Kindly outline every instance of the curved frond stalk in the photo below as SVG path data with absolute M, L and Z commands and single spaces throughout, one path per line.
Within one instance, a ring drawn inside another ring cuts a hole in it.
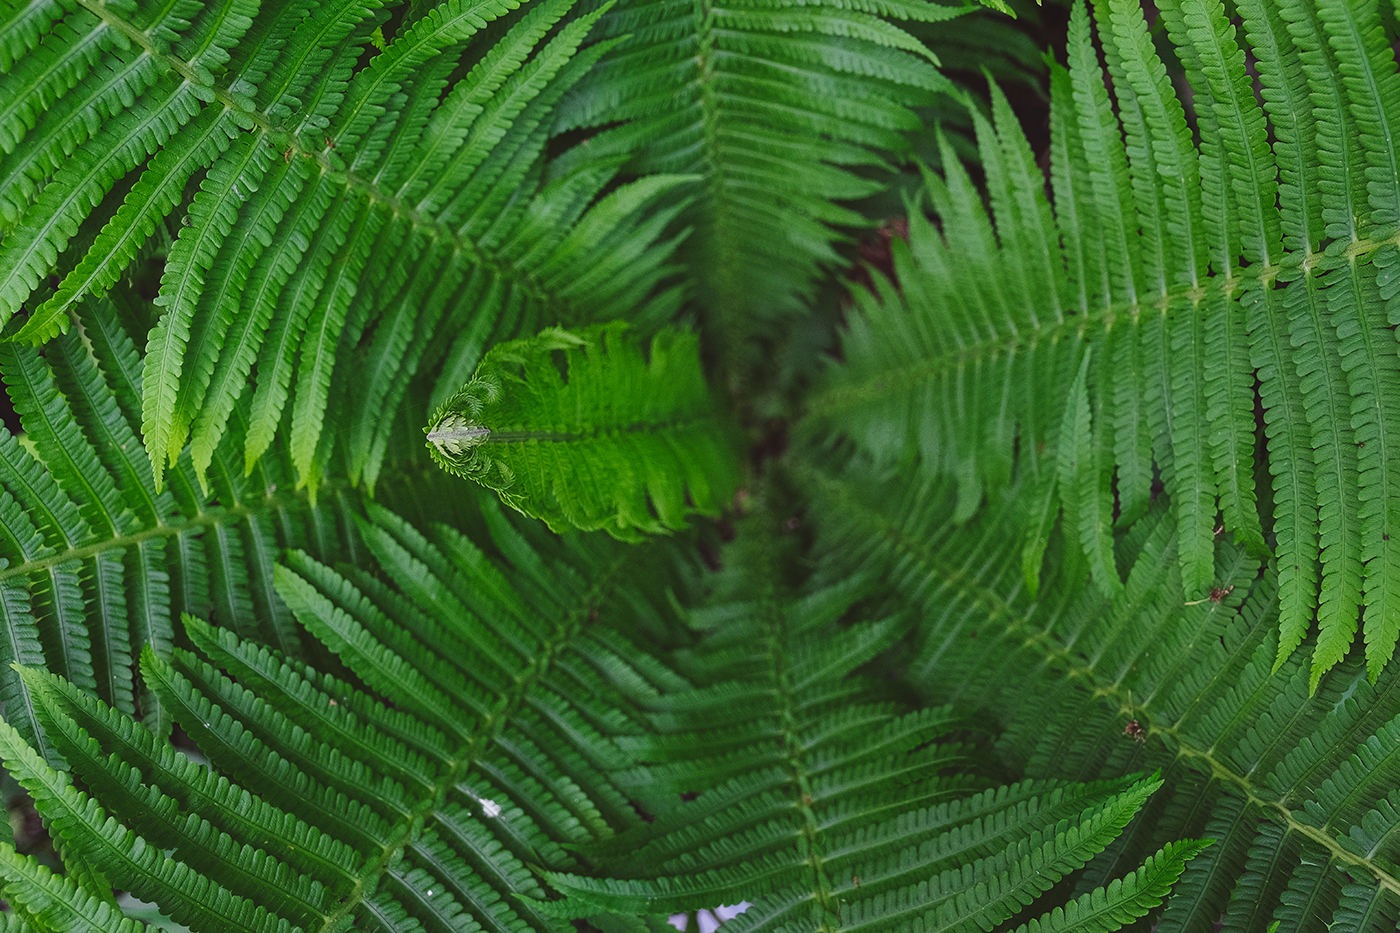
M 499 344 L 486 354 L 471 381 L 443 403 L 424 429 L 433 458 L 446 470 L 497 491 L 503 502 L 560 530 L 568 526 L 591 530 L 602 528 L 625 540 L 640 540 L 641 532 L 663 532 L 681 529 L 690 513 L 717 515 L 738 482 L 731 430 L 705 384 L 695 335 L 672 329 L 662 330 L 651 340 L 646 358 L 621 321 L 574 333 L 554 327 L 534 337 Z
M 1280 666 L 1314 629 L 1312 684 L 1343 659 L 1361 630 L 1371 679 L 1378 677 L 1400 639 L 1392 591 L 1400 584 L 1393 487 L 1400 419 L 1400 360 L 1390 333 L 1394 301 L 1396 157 L 1388 140 L 1400 79 L 1372 4 L 1241 3 L 1244 31 L 1238 36 L 1218 2 L 1178 0 L 1163 7 L 1163 21 L 1193 89 L 1197 145 L 1135 1 L 1110 0 L 1095 11 L 1118 112 L 1112 109 L 1082 3 L 1070 18 L 1069 73 L 1055 80 L 1053 154 L 1054 211 L 1032 184 L 1012 197 L 1006 132 L 976 118 L 992 213 L 988 217 L 959 165 L 948 163 L 926 186 L 943 229 L 911 216 L 909 249 L 894 251 L 898 289 L 858 295 L 841 366 L 833 367 L 808 403 L 807 437 L 850 437 L 882 464 L 896 461 L 909 434 L 917 435 L 923 465 L 958 479 L 962 520 L 1021 469 L 1035 471 L 1048 448 L 1061 465 L 1056 485 L 1041 484 L 1044 517 L 1027 552 L 1043 549 L 1058 504 L 1097 576 L 1108 581 L 1106 518 L 1117 512 L 1119 532 L 1145 510 L 1154 470 L 1170 496 L 1187 599 L 1205 599 L 1225 584 L 1213 575 L 1219 538 L 1229 535 L 1256 556 L 1276 555 L 1280 586 Z M 1261 106 L 1244 63 L 1247 52 L 1257 57 L 1264 94 Z M 1261 514 L 1256 476 L 1272 473 L 1270 510 Z M 1075 378 L 1084 352 L 1094 355 L 1081 397 Z

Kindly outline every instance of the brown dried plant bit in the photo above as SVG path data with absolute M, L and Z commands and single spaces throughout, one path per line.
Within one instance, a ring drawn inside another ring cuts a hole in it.
M 1195 606 L 1207 601 L 1219 604 L 1223 598 L 1233 591 L 1234 585 L 1233 584 L 1223 587 L 1213 587 L 1206 598 L 1187 602 L 1183 605 L 1190 606 Z
M 1147 733 L 1141 724 L 1136 719 L 1132 719 L 1126 725 L 1123 734 L 1138 742 L 1145 742 Z

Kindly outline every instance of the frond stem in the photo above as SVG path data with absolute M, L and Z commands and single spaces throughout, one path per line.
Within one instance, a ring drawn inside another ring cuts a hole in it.
M 841 928 L 839 903 L 823 868 L 824 861 L 818 837 L 820 832 L 810 778 L 806 765 L 796 699 L 787 657 L 790 641 L 784 610 L 770 588 L 760 603 L 768 634 L 766 643 L 775 697 L 775 707 L 783 738 L 784 756 L 791 781 L 805 860 L 812 872 L 811 889 L 820 917 L 818 933 L 837 933 Z M 759 579 L 770 580 L 777 579 L 771 559 Z M 769 547 L 763 551 L 770 556 L 777 548 Z
M 0 569 L 0 580 L 37 572 L 75 560 L 83 560 L 108 551 L 129 547 L 153 538 L 170 537 L 198 528 L 237 523 L 254 515 L 308 504 L 310 498 L 305 490 L 285 494 L 269 491 L 263 498 L 264 507 L 255 507 L 244 501 L 231 506 L 222 506 L 200 511 L 195 515 L 184 520 L 159 524 L 137 532 L 107 538 L 84 545 L 65 549 L 51 555 Z M 352 488 L 348 483 L 340 482 L 331 487 L 332 495 L 347 492 Z

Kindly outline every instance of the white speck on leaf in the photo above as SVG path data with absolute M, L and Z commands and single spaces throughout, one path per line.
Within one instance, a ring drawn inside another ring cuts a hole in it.
M 499 816 L 501 812 L 501 806 L 494 801 L 487 799 L 481 799 L 481 803 L 483 815 L 488 818 L 494 818 Z

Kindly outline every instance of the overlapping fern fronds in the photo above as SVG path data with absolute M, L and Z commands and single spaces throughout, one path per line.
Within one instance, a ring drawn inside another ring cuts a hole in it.
M 273 588 L 273 565 L 282 547 L 304 547 L 327 561 L 354 557 L 357 546 L 344 482 L 336 484 L 314 508 L 295 489 L 294 471 L 284 457 L 268 457 L 246 478 L 236 445 L 242 425 L 213 454 L 208 472 L 212 493 L 202 493 L 187 455 L 168 475 L 167 489 L 157 492 L 149 462 L 138 441 L 142 370 L 136 347 L 107 301 L 88 305 L 78 327 L 39 350 L 19 343 L 0 346 L 0 375 L 26 432 L 24 443 L 0 428 L 0 609 L 3 613 L 4 664 L 0 668 L 5 717 L 46 759 L 56 760 L 35 718 L 30 693 L 10 665 L 49 669 L 126 714 L 139 713 L 158 734 L 169 729 L 169 710 L 140 681 L 133 663 L 144 647 L 166 655 L 174 639 L 172 620 L 182 613 L 196 614 L 244 637 L 259 639 L 294 657 L 303 654 L 302 636 Z M 383 491 L 391 502 L 398 491 L 392 485 Z
M 957 478 L 962 518 L 1020 470 L 1052 518 L 1060 510 L 1107 595 L 1122 591 L 1122 569 L 1113 564 L 1113 534 L 1145 513 L 1158 478 L 1172 499 L 1186 596 L 1200 600 L 1216 587 L 1212 545 L 1223 530 L 1257 556 L 1274 553 L 1280 577 L 1280 665 L 1316 624 L 1312 684 L 1346 655 L 1361 620 L 1370 677 L 1378 676 L 1400 637 L 1400 363 L 1392 326 L 1400 316 L 1395 279 L 1400 172 L 1390 127 L 1400 114 L 1400 79 L 1373 2 L 1241 1 L 1242 31 L 1211 0 L 1173 0 L 1161 14 L 1193 89 L 1198 146 L 1135 1 L 1109 0 L 1095 7 L 1108 74 L 1094 55 L 1089 16 L 1080 2 L 1070 23 L 1067 70 L 1052 70 L 1052 211 L 1036 163 L 1003 97 L 993 92 L 990 120 L 977 120 L 992 215 L 954 158 L 926 181 L 942 233 L 912 209 L 909 243 L 897 245 L 898 286 L 859 299 L 841 366 L 810 402 L 814 426 L 847 434 L 886 462 L 902 444 L 918 447 L 925 467 Z M 1245 68 L 1246 46 L 1257 62 L 1262 105 Z M 1263 409 L 1263 439 L 1255 436 L 1255 403 Z
M 949 140 L 895 252 L 896 279 L 857 297 L 841 364 L 806 399 L 807 372 L 762 373 L 774 353 L 800 366 L 830 344 L 820 294 L 846 228 L 876 223 L 901 155 L 956 103 L 919 30 L 967 54 L 950 7 L 895 0 L 748 0 L 727 7 L 630 0 L 447 0 L 441 3 L 37 0 L 0 11 L 0 337 L 0 373 L 28 436 L 0 435 L 0 758 L 30 793 L 62 859 L 62 876 L 0 843 L 1 931 L 134 930 L 113 893 L 122 888 L 192 930 L 654 931 L 671 911 L 749 900 L 733 930 L 922 928 L 1235 930 L 1392 928 L 1400 909 L 1400 672 L 1384 667 L 1397 639 L 1395 548 L 1400 181 L 1390 132 L 1400 85 L 1374 0 L 1236 0 L 1166 0 L 1161 19 L 1195 96 L 1188 116 L 1135 0 L 1074 10 L 1067 68 L 1051 68 L 1051 190 L 1004 97 L 973 105 L 984 190 L 957 163 L 966 141 Z M 651 444 L 553 463 L 527 511 L 580 524 L 677 529 L 640 547 L 522 519 L 432 466 L 418 428 L 486 360 L 479 383 L 451 403 L 472 442 L 485 430 L 574 438 L 568 414 L 616 413 Z M 736 497 L 729 450 L 669 446 L 674 412 L 713 417 L 689 324 L 756 444 Z M 790 440 L 773 412 L 810 411 Z M 504 397 L 502 424 L 471 422 Z M 683 517 L 726 510 L 717 527 Z
M 84 793 L 30 750 L 11 726 L 0 726 L 0 751 L 74 864 L 159 906 L 168 916 L 194 929 L 339 929 L 350 916 L 361 929 L 457 929 L 470 922 L 497 929 L 557 930 L 565 927 L 537 907 L 542 890 L 527 865 L 567 871 L 589 866 L 576 849 L 640 822 L 616 778 L 625 762 L 616 738 L 638 732 L 637 704 L 677 682 L 597 617 L 646 605 L 630 580 L 647 555 L 575 542 L 539 550 L 493 510 L 482 515 L 496 558 L 445 525 L 417 527 L 377 506 L 361 524 L 361 538 L 380 573 L 331 568 L 296 550 L 276 572 L 278 590 L 300 622 L 344 663 L 361 687 L 186 616 L 185 630 L 195 650 L 175 649 L 166 660 L 147 647 L 140 660 L 146 680 L 212 763 L 191 763 L 132 719 L 51 673 L 27 668 L 23 677 L 50 742 L 88 788 Z M 11 892 L 24 893 L 34 866 L 12 857 L 0 862 Z M 44 903 L 17 898 L 12 902 L 23 916 Z
M 562 127 L 589 127 L 627 122 L 595 139 L 593 144 L 631 156 L 636 170 L 699 175 L 698 192 L 683 216 L 697 228 L 685 249 L 697 296 L 711 326 L 707 332 L 733 374 L 757 360 L 758 338 L 773 336 L 775 321 L 791 320 L 815 294 L 819 274 L 842 263 L 833 247 L 843 227 L 865 227 L 869 221 L 843 204 L 881 192 L 892 154 L 908 152 L 907 132 L 921 126 L 914 109 L 953 87 L 938 71 L 936 57 L 893 21 L 939 24 L 968 11 L 968 5 L 890 0 L 821 3 L 763 0 L 711 7 L 661 0 L 620 4 L 600 19 L 599 30 L 620 44 L 565 100 L 558 118 Z
M 819 581 L 860 574 L 888 581 L 866 611 L 892 604 L 915 607 L 921 622 L 898 666 L 928 704 L 947 704 L 998 729 L 997 748 L 1008 768 L 1029 778 L 1091 781 L 1157 768 L 1165 782 L 1130 829 L 1089 865 L 1075 887 L 1080 896 L 1175 839 L 1203 836 L 1215 844 L 1190 862 L 1154 928 L 1163 933 L 1208 929 L 1222 921 L 1229 931 L 1330 929 L 1336 931 L 1386 930 L 1400 912 L 1400 821 L 1395 804 L 1395 736 L 1400 723 L 1400 680 L 1392 664 L 1372 685 L 1359 658 L 1326 672 L 1311 693 L 1308 664 L 1298 652 L 1273 673 L 1277 651 L 1278 577 L 1228 540 L 1219 542 L 1213 574 L 1220 584 L 1214 598 L 1186 601 L 1176 554 L 1176 522 L 1161 502 L 1116 541 L 1116 558 L 1126 571 L 1122 590 L 1111 599 L 1090 579 L 1079 541 L 1064 527 L 1051 535 L 1037 597 L 1031 599 L 1021 566 L 1022 529 L 1036 519 L 1014 485 L 985 523 L 955 521 L 960 496 L 954 481 L 933 479 L 909 488 L 857 463 L 843 468 L 808 466 L 801 475 L 827 521 L 817 539 Z
M 285 430 L 300 483 L 317 485 L 338 442 L 349 450 L 352 478 L 374 483 L 382 466 L 389 420 L 416 371 L 441 373 L 440 400 L 463 383 L 491 338 L 558 322 L 586 322 L 621 306 L 655 322 L 675 309 L 675 292 L 654 292 L 671 245 L 657 240 L 668 211 L 638 212 L 683 179 L 655 175 L 598 199 L 621 160 L 578 155 L 546 165 L 543 154 L 555 102 L 610 46 L 579 48 L 601 12 L 566 19 L 572 0 L 550 0 L 516 16 L 516 0 L 459 0 L 385 17 L 378 2 L 39 4 L 18 8 L 0 30 L 0 323 L 27 311 L 18 339 L 42 341 L 67 328 L 71 311 L 116 282 L 166 217 L 182 221 L 164 264 L 157 302 L 164 310 L 146 345 L 142 432 L 158 486 L 189 438 L 196 475 L 206 483 L 215 451 L 241 398 L 249 406 L 243 442 L 249 470 Z M 488 22 L 505 16 L 509 24 L 491 46 L 474 39 Z M 54 269 L 64 276 L 55 289 L 46 280 Z
M 715 633 L 680 661 L 697 688 L 657 697 L 650 710 L 661 734 L 628 741 L 630 751 L 642 763 L 628 778 L 660 816 L 602 845 L 607 878 L 548 872 L 549 884 L 569 896 L 553 910 L 573 917 L 598 912 L 668 912 L 741 899 L 755 903 L 733 923 L 737 930 L 827 929 L 849 931 L 992 928 L 1018 913 L 1066 874 L 1082 866 L 1116 837 L 1158 786 L 1156 781 L 1128 778 L 1092 786 L 1029 782 L 970 794 L 965 747 L 943 738 L 957 723 L 949 706 L 910 710 L 882 698 L 855 670 L 892 645 L 908 622 L 899 616 L 851 624 L 840 621 L 871 587 L 861 576 L 799 595 L 777 592 L 769 568 L 758 593 L 733 593 L 716 605 L 691 613 L 690 625 Z M 1121 883 L 1094 892 L 1071 912 L 1081 929 L 1114 929 L 1151 911 L 1201 844 L 1189 842 L 1167 846 Z M 728 558 L 739 567 L 769 564 L 780 549 L 773 541 L 740 541 Z M 1058 929 L 1049 914 L 1039 922 Z

